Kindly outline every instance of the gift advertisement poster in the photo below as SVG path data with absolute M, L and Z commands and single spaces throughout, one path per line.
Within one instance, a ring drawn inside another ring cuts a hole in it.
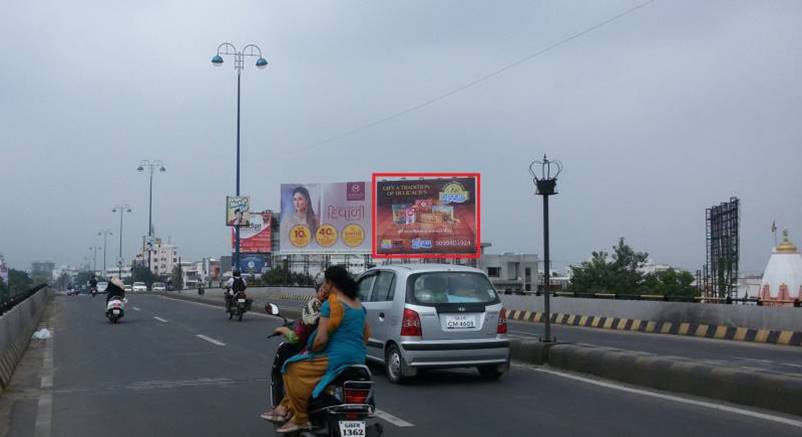
M 374 195 L 373 242 L 373 256 L 380 258 L 478 258 L 480 248 L 480 198 L 480 174 L 474 173 L 374 173 L 373 178 Z

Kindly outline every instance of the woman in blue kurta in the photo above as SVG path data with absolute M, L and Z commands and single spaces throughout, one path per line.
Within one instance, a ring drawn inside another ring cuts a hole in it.
M 329 298 L 321 307 L 318 329 L 309 339 L 307 352 L 289 358 L 283 367 L 285 390 L 285 398 L 274 414 L 291 417 L 290 421 L 276 431 L 282 433 L 292 432 L 308 427 L 308 404 L 310 397 L 315 397 L 348 365 L 365 363 L 366 350 L 365 346 L 369 333 L 364 310 L 357 296 L 358 290 L 357 284 L 344 267 L 337 265 L 328 268 L 325 273 L 325 282 L 323 286 L 329 289 Z

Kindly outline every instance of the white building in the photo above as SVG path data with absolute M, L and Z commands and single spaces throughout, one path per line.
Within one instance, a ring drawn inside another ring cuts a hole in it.
M 784 239 L 775 249 L 770 257 L 761 281 L 760 298 L 764 301 L 775 301 L 774 305 L 791 305 L 794 300 L 802 298 L 802 256 L 795 245 L 790 242 L 787 229 L 783 233 Z
M 538 267 L 539 258 L 536 254 L 513 253 L 507 252 L 500 254 L 489 254 L 483 253 L 478 261 L 477 268 L 485 271 L 493 284 L 499 292 L 536 292 L 539 282 Z
M 171 244 L 162 244 L 161 239 L 156 239 L 156 243 L 151 251 L 146 248 L 135 256 L 134 261 L 138 264 L 147 266 L 149 261 L 149 251 L 150 255 L 151 271 L 157 275 L 170 275 L 179 261 L 178 248 Z

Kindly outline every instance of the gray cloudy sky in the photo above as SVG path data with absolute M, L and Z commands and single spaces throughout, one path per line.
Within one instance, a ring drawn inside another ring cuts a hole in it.
M 234 190 L 235 75 L 231 63 L 217 70 L 209 62 L 219 42 L 259 43 L 271 65 L 264 71 L 249 67 L 243 75 L 242 186 L 257 207 L 277 208 L 280 182 L 369 180 L 371 171 L 480 171 L 483 176 L 483 240 L 492 241 L 495 251 L 541 251 L 541 207 L 528 177 L 527 162 L 546 153 L 566 164 L 552 206 L 552 255 L 559 265 L 584 260 L 592 250 L 607 249 L 621 236 L 659 261 L 697 269 L 704 259 L 704 208 L 735 195 L 742 199 L 742 270 L 762 271 L 772 245 L 771 222 L 789 228 L 798 243 L 802 243 L 802 121 L 802 1 L 659 1 L 452 97 L 336 141 L 321 142 L 452 90 L 640 3 L 636 1 L 235 1 L 5 1 L 0 4 L 0 163 L 0 196 L 0 250 L 13 267 L 24 268 L 34 259 L 79 264 L 103 227 L 118 230 L 112 205 L 129 202 L 135 213 L 126 218 L 124 254 L 129 259 L 147 228 L 147 179 L 135 170 L 141 159 L 162 159 L 169 170 L 155 180 L 154 222 L 157 233 L 177 243 L 185 260 L 223 254 L 228 249 L 223 197 Z

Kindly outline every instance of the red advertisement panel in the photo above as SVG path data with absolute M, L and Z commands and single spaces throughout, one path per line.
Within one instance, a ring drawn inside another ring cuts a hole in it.
M 373 173 L 373 206 L 372 247 L 373 256 L 379 258 L 479 258 L 480 251 L 480 175 L 476 173 Z
M 251 213 L 249 226 L 240 226 L 240 253 L 268 253 L 272 252 L 271 236 L 272 211 L 265 211 L 260 213 Z M 232 229 L 232 251 L 235 247 L 236 235 L 234 229 Z

